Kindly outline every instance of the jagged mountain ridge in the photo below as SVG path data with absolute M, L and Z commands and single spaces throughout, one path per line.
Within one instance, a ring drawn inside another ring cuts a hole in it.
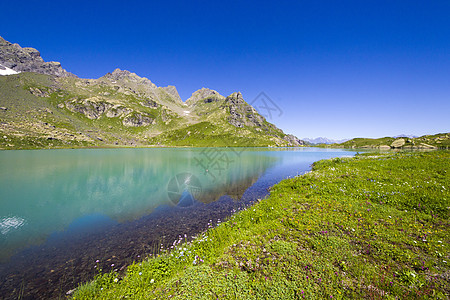
M 0 147 L 4 149 L 102 146 L 121 145 L 145 146 L 150 145 L 179 146 L 298 146 L 304 144 L 300 139 L 286 134 L 257 113 L 255 109 L 245 102 L 240 92 L 225 97 L 216 92 L 205 88 L 195 91 L 187 101 L 183 102 L 174 86 L 158 87 L 148 79 L 125 70 L 117 69 L 97 79 L 81 79 L 66 71 L 48 72 L 47 68 L 34 67 L 35 61 L 23 60 L 21 64 L 0 60 L 1 64 L 10 66 L 21 73 L 0 77 L 0 86 L 2 90 L 0 97 Z M 33 68 L 33 72 L 23 71 Z
M 63 69 L 59 62 L 46 62 L 43 60 L 39 51 L 30 47 L 26 47 L 22 48 L 19 44 L 13 44 L 7 41 L 0 36 L 0 64 L 17 72 L 33 72 L 61 77 L 76 77 L 75 75 Z

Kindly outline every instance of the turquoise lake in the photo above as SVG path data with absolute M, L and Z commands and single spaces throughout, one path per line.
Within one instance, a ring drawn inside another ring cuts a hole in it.
M 188 239 L 235 212 L 266 196 L 270 187 L 281 180 L 307 172 L 314 161 L 332 157 L 353 156 L 355 152 L 338 149 L 306 148 L 171 148 L 141 149 L 87 149 L 12 151 L 0 151 L 0 299 L 16 299 L 20 293 L 23 299 L 58 298 L 81 282 L 91 279 L 95 273 L 95 261 L 99 260 L 102 267 L 123 269 L 131 262 L 157 253 L 161 247 L 167 247 L 181 235 Z

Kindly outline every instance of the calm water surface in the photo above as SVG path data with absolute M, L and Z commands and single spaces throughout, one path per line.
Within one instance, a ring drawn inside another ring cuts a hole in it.
M 321 159 L 342 156 L 352 156 L 354 152 L 337 149 L 303 148 L 268 149 L 264 148 L 179 148 L 175 149 L 91 149 L 69 150 L 0 151 L 0 299 L 45 299 L 62 297 L 79 283 L 91 279 L 95 274 L 95 261 L 100 259 L 100 267 L 123 269 L 131 262 L 158 253 L 161 247 L 169 245 L 181 235 L 188 239 L 206 229 L 209 222 L 216 223 L 238 210 L 267 195 L 269 187 L 285 178 L 305 173 L 313 162 Z

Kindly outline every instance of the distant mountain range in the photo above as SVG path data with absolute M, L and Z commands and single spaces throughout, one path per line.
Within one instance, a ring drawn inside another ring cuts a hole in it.
M 237 92 L 226 97 L 211 89 L 203 88 L 193 93 L 187 101 L 183 102 L 174 86 L 158 87 L 148 79 L 125 70 L 117 69 L 97 79 L 82 79 L 63 69 L 59 62 L 44 62 L 38 50 L 31 48 L 24 48 L 0 38 L 0 76 L 0 111 L 0 149 L 60 148 L 85 147 L 137 146 L 303 146 L 305 142 L 292 135 L 286 134 L 274 125 L 270 123 L 245 101 L 241 93 Z
M 404 137 L 409 138 L 417 138 L 418 136 L 410 134 L 409 135 L 407 134 L 399 134 L 401 135 L 393 136 L 393 138 L 400 138 Z
M 328 144 L 341 143 L 349 140 L 350 139 L 345 139 L 337 140 L 331 139 L 324 137 L 319 137 L 317 138 L 312 138 L 314 139 L 308 138 L 303 138 L 304 141 L 310 144 Z

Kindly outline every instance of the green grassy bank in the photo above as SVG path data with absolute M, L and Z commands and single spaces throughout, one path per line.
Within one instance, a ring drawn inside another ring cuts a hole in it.
M 177 244 L 174 250 L 129 266 L 125 275 L 112 272 L 100 275 L 92 282 L 78 288 L 73 297 L 77 299 L 276 299 L 328 298 L 343 299 L 349 298 L 448 299 L 450 292 L 449 244 L 450 240 L 449 214 L 450 210 L 450 151 L 436 151 L 428 153 L 363 154 L 356 157 L 321 161 L 314 164 L 313 171 L 305 175 L 283 181 L 272 189 L 270 197 L 245 210 L 237 213 L 227 221 L 209 230 L 189 243 Z

